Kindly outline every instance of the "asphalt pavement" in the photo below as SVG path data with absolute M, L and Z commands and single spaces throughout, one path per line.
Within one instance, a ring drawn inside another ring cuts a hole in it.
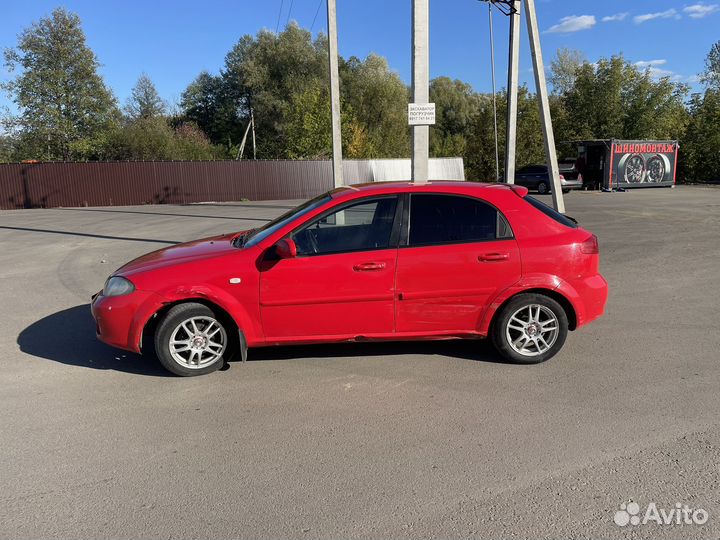
M 548 363 L 536 366 L 505 365 L 486 342 L 366 343 L 250 350 L 249 362 L 207 376 L 187 379 L 168 376 L 155 361 L 97 343 L 88 303 L 110 272 L 131 258 L 172 243 L 257 226 L 293 207 L 294 201 L 0 211 L 0 538 L 520 538 L 593 537 L 616 538 L 717 538 L 720 534 L 720 359 L 720 188 L 681 187 L 606 194 L 580 192 L 566 196 L 567 212 L 600 237 L 602 269 L 611 289 L 605 317 L 570 335 L 563 351 Z M 614 516 L 629 501 L 670 512 L 678 504 L 707 511 L 707 523 L 615 525 Z

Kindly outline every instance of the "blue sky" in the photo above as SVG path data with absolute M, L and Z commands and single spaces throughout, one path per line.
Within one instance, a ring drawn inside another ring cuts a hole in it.
M 274 31 L 279 19 L 281 28 L 289 20 L 295 20 L 302 26 L 309 28 L 322 2 L 313 30 L 315 34 L 326 26 L 324 0 L 205 0 L 201 2 L 152 0 L 1 0 L 0 48 L 15 46 L 18 32 L 59 5 L 80 14 L 88 42 L 103 65 L 101 73 L 120 101 L 124 102 L 141 72 L 149 73 L 165 100 L 176 101 L 189 82 L 202 70 L 218 72 L 229 49 L 243 34 L 254 34 L 264 27 Z M 694 76 L 702 70 L 704 58 L 714 41 L 720 39 L 720 3 L 711 2 L 659 0 L 606 0 L 599 2 L 584 0 L 536 0 L 544 54 L 548 63 L 559 46 L 581 50 L 591 62 L 621 52 L 631 61 L 650 68 L 658 75 L 666 74 L 697 86 Z M 431 0 L 431 73 L 433 77 L 444 75 L 470 82 L 478 91 L 490 90 L 487 5 L 476 0 Z M 410 81 L 410 0 L 338 0 L 339 47 L 342 55 L 364 57 L 373 52 L 384 55 L 405 81 Z M 506 75 L 507 18 L 495 14 L 498 87 L 503 87 Z M 526 36 L 524 36 L 521 66 L 524 79 L 532 78 Z M 0 81 L 9 76 L 3 66 L 0 70 Z M 0 106 L 9 104 L 4 94 L 0 99 Z

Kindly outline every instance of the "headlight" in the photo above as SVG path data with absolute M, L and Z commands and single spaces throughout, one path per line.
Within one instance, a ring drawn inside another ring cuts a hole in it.
M 117 296 L 126 295 L 132 293 L 135 289 L 134 285 L 127 279 L 119 276 L 111 276 L 106 282 L 102 292 L 103 296 Z

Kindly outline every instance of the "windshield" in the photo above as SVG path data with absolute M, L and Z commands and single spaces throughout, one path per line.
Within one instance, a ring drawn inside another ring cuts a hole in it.
M 256 245 L 263 240 L 295 219 L 310 212 L 328 202 L 332 198 L 326 193 L 310 200 L 282 215 L 258 229 L 252 232 L 243 245 L 245 247 L 251 247 Z

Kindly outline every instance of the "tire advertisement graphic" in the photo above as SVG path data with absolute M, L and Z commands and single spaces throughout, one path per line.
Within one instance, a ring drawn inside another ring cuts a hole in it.
M 675 166 L 678 147 L 676 142 L 619 141 L 618 141 L 613 144 L 613 157 L 615 165 L 612 175 L 611 186 L 642 187 L 673 185 L 675 180 Z

